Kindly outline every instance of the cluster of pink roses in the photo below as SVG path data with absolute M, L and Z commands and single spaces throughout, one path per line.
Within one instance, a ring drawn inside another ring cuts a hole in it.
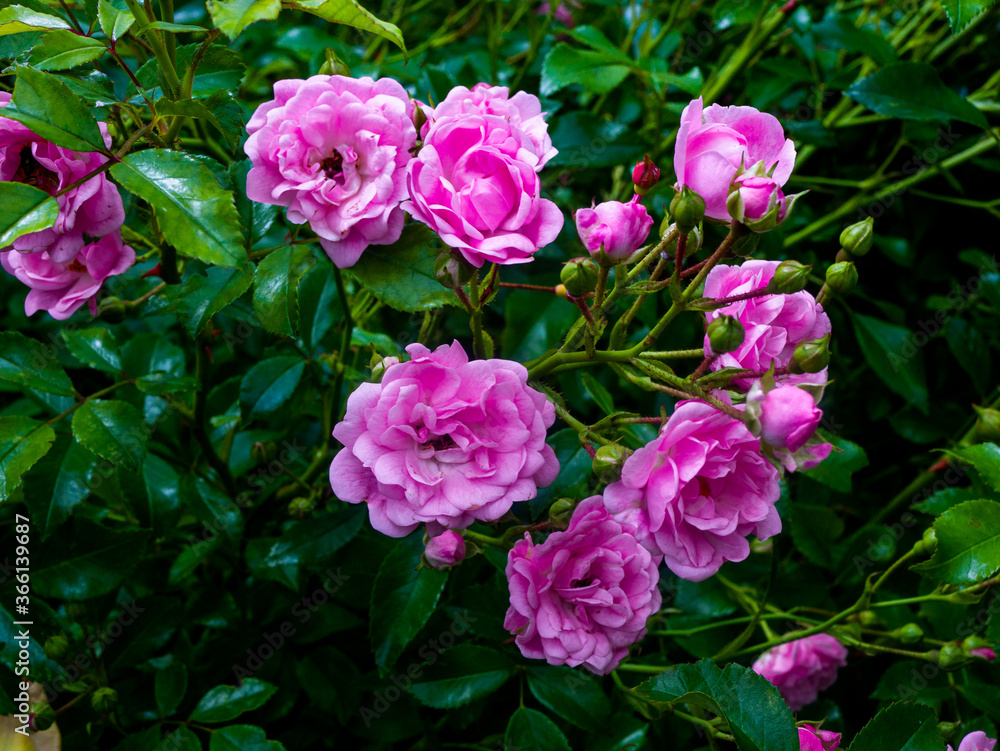
M 123 244 L 120 232 L 125 217 L 122 200 L 116 186 L 101 173 L 71 188 L 67 189 L 106 163 L 108 158 L 96 152 L 74 152 L 50 143 L 19 122 L 0 116 L 0 181 L 15 182 L 31 185 L 57 197 L 58 215 L 52 228 L 20 236 L 9 248 L 0 249 L 0 265 L 29 288 L 24 311 L 29 315 L 45 309 L 56 319 L 66 319 L 87 302 L 96 314 L 96 296 L 107 278 L 124 273 L 135 261 L 133 248 Z M 106 144 L 111 146 L 111 138 L 104 123 L 98 123 Z M 0 109 L 12 99 L 10 93 L 0 92 Z

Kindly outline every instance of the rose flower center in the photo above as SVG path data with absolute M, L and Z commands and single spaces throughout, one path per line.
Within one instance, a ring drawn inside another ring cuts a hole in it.
M 30 143 L 21 149 L 19 156 L 19 165 L 11 181 L 34 186 L 52 194 L 58 186 L 59 180 L 57 175 L 44 167 L 35 159 L 32 153 Z
M 343 156 L 335 150 L 334 153 L 321 161 L 320 165 L 327 178 L 332 179 L 341 174 L 343 167 Z

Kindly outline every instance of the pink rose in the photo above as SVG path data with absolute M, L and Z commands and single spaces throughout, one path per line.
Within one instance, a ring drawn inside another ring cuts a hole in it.
M 135 262 L 135 254 L 132 248 L 123 244 L 120 233 L 116 231 L 84 247 L 72 260 L 60 263 L 52 260 L 48 252 L 26 253 L 11 251 L 0 253 L 0 262 L 5 270 L 31 289 L 25 301 L 25 313 L 29 316 L 39 310 L 47 310 L 54 319 L 63 320 L 68 318 L 85 303 L 89 303 L 92 313 L 96 314 L 96 296 L 107 278 L 123 273 Z
M 979 647 L 968 650 L 968 653 L 977 657 L 991 661 L 997 659 L 997 654 L 992 648 L 986 647 Z
M 117 187 L 102 172 L 56 199 L 59 209 L 57 220 L 52 228 L 28 234 L 16 239 L 11 248 L 25 252 L 47 252 L 51 262 L 62 263 L 71 260 L 86 244 L 85 236 L 99 238 L 118 230 L 124 222 L 123 204 Z M 55 194 L 107 163 L 108 158 L 96 152 L 74 152 L 48 142 L 17 121 L 0 117 L 0 181 L 19 182 L 37 187 L 51 194 Z M 105 123 L 98 123 L 105 143 L 109 148 L 112 142 Z M 0 92 L 0 107 L 6 106 L 12 98 L 9 92 Z
M 982 731 L 976 731 L 965 736 L 959 746 L 958 751 L 993 751 L 997 743 L 997 739 L 991 739 Z M 953 751 L 953 749 L 949 744 L 948 751 Z
M 787 367 L 792 360 L 795 346 L 804 339 L 821 338 L 831 331 L 830 321 L 822 307 L 808 291 L 794 293 L 766 295 L 732 303 L 706 314 L 709 322 L 722 315 L 736 317 L 745 329 L 745 341 L 737 350 L 715 357 L 711 366 L 714 371 L 729 366 L 763 373 L 773 364 L 778 368 Z M 776 261 L 750 260 L 736 266 L 721 265 L 713 268 L 706 278 L 704 297 L 718 299 L 732 297 L 766 287 L 780 262 Z M 821 384 L 827 381 L 825 369 L 818 373 L 781 377 L 781 383 L 788 384 L 810 383 Z M 749 389 L 755 379 L 744 378 L 733 381 L 738 388 Z M 706 357 L 712 354 L 707 334 L 704 341 Z
M 305 80 L 279 80 L 274 86 L 275 99 L 259 106 L 247 125 L 249 136 L 244 148 L 253 165 L 247 177 L 247 194 L 250 200 L 287 207 L 288 220 L 296 224 L 309 223 L 331 260 L 340 268 L 352 267 L 369 245 L 389 245 L 400 238 L 404 216 L 399 204 L 406 196 L 405 169 L 417 136 L 412 120 L 416 107 L 396 80 L 317 75 Z
M 800 747 L 800 751 L 838 751 L 840 744 L 841 734 L 830 731 L 822 730 L 810 725 L 797 727 L 799 737 Z
M 609 265 L 623 262 L 631 256 L 643 243 L 648 235 L 654 220 L 647 212 L 637 194 L 629 202 L 609 201 L 592 207 L 577 210 L 574 216 L 577 230 L 581 240 L 588 251 L 599 262 L 610 261 Z
M 453 566 L 465 558 L 466 546 L 463 537 L 457 532 L 450 530 L 445 530 L 440 535 L 430 538 L 425 546 L 424 558 L 429 566 L 440 569 Z
M 363 383 L 349 396 L 346 415 L 332 433 L 344 446 L 331 463 L 330 480 L 335 495 L 344 502 L 367 503 L 372 526 L 387 535 L 401 538 L 424 522 L 433 536 L 445 528 L 462 529 L 477 521 L 495 521 L 508 512 L 513 503 L 534 498 L 538 488 L 554 481 L 560 467 L 551 448 L 545 443 L 546 429 L 554 423 L 554 407 L 542 394 L 526 385 L 528 371 L 519 363 L 497 359 L 470 361 L 457 341 L 432 351 L 417 343 L 406 347 L 412 360 L 389 366 L 379 383 Z
M 776 646 L 762 655 L 752 664 L 752 669 L 775 685 L 790 708 L 796 712 L 817 699 L 819 692 L 829 687 L 835 682 L 837 670 L 846 665 L 847 649 L 835 638 L 826 634 L 818 634 Z
M 779 184 L 772 178 L 764 176 L 751 176 L 742 178 L 737 181 L 739 195 L 742 202 L 744 214 L 749 219 L 761 219 L 777 206 L 780 206 L 778 220 L 784 219 L 785 197 Z
M 749 554 L 748 535 L 753 534 L 764 540 L 781 531 L 781 522 L 774 505 L 780 494 L 777 470 L 762 456 L 758 440 L 743 423 L 698 400 L 681 401 L 662 429 L 658 438 L 638 450 L 624 462 L 621 479 L 609 485 L 604 494 L 605 504 L 618 522 L 636 527 L 638 540 L 655 554 L 663 554 L 667 565 L 678 577 L 699 582 L 716 573 L 725 561 L 743 561 Z
M 491 115 L 503 118 L 524 133 L 532 144 L 534 152 L 538 159 L 535 169 L 540 170 L 544 164 L 559 152 L 553 148 L 539 98 L 521 90 L 511 98 L 507 87 L 478 83 L 471 90 L 463 86 L 455 86 L 443 101 L 434 108 L 422 105 L 428 121 L 421 127 L 421 138 L 426 139 L 428 132 L 435 123 L 449 117 L 463 117 L 469 115 Z
M 629 647 L 645 635 L 647 619 L 659 610 L 662 598 L 658 588 L 658 562 L 635 538 L 630 527 L 619 524 L 608 514 L 599 495 L 580 501 L 565 532 L 554 532 L 543 543 L 535 545 L 527 532 L 509 553 L 506 569 L 510 593 L 510 605 L 503 626 L 516 636 L 515 641 L 524 656 L 534 659 L 544 659 L 551 665 L 583 666 L 599 675 L 607 675 L 627 656 Z
M 761 438 L 765 455 L 772 458 L 787 471 L 807 470 L 816 466 L 831 453 L 833 446 L 823 441 L 815 432 L 824 414 L 816 405 L 815 397 L 805 388 L 792 385 L 781 385 L 766 392 L 759 381 L 755 381 L 746 397 L 746 411 L 750 418 L 749 424 L 752 432 Z
M 723 221 L 730 221 L 727 203 L 731 185 L 741 167 L 749 171 L 759 163 L 763 163 L 761 171 L 778 190 L 790 177 L 795 161 L 795 149 L 792 141 L 785 138 L 782 126 L 775 117 L 748 106 L 725 107 L 714 104 L 704 110 L 701 97 L 688 104 L 682 113 L 674 154 L 674 164 L 678 188 L 687 186 L 700 195 L 706 203 L 705 217 Z M 755 213 L 761 208 L 760 195 L 763 184 L 752 182 L 747 188 L 746 200 L 753 203 Z
M 405 210 L 437 233 L 446 244 L 456 249 L 470 264 L 479 267 L 488 262 L 506 265 L 529 262 L 536 251 L 556 238 L 563 225 L 563 215 L 554 202 L 540 197 L 541 183 L 536 173 L 547 156 L 539 153 L 535 142 L 509 118 L 496 115 L 467 114 L 437 120 L 428 132 L 418 156 L 410 164 L 406 178 L 410 199 L 402 205 Z

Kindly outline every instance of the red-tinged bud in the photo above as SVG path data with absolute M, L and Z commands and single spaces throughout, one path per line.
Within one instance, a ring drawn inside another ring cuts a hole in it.
M 637 162 L 633 169 L 632 176 L 635 187 L 635 192 L 640 195 L 644 195 L 657 184 L 660 178 L 661 171 L 646 154 L 641 161 Z

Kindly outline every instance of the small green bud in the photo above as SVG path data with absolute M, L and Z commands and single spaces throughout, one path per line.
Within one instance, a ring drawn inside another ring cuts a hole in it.
M 617 481 L 621 475 L 622 465 L 632 452 L 624 446 L 617 444 L 601 445 L 596 451 L 592 464 L 593 472 L 603 483 L 611 483 Z
M 688 235 L 684 256 L 686 258 L 691 256 L 698 252 L 701 248 L 703 243 L 702 233 L 700 227 L 694 227 Z
M 68 638 L 63 635 L 57 635 L 47 638 L 43 647 L 45 655 L 51 660 L 60 661 L 65 657 L 69 650 L 70 643 Z
M 830 359 L 830 352 L 828 347 L 830 336 L 829 334 L 823 338 L 802 340 L 795 348 L 792 362 L 789 367 L 789 371 L 796 374 L 805 373 L 818 373 L 828 366 Z
M 827 270 L 826 275 L 826 283 L 828 288 L 832 291 L 838 294 L 846 294 L 855 288 L 858 282 L 858 273 L 855 264 L 849 261 L 833 263 Z
M 300 519 L 307 515 L 311 514 L 314 508 L 313 502 L 310 498 L 302 497 L 296 497 L 288 504 L 288 512 L 290 516 Z
M 116 691 L 108 687 L 101 687 L 96 690 L 91 697 L 91 704 L 94 710 L 103 714 L 111 712 L 117 704 L 118 700 L 118 695 Z
M 568 528 L 574 510 L 576 506 L 576 501 L 566 498 L 556 500 L 550 507 L 549 512 L 549 520 L 553 527 L 560 530 L 564 530 Z
M 924 544 L 924 552 L 929 555 L 933 553 L 937 546 L 937 539 L 936 532 L 932 526 L 924 531 L 921 542 Z
M 461 288 L 472 279 L 475 269 L 463 259 L 448 251 L 444 251 L 436 258 L 434 267 L 435 277 L 442 286 L 454 290 Z
M 320 67 L 318 73 L 324 75 L 338 75 L 350 77 L 351 73 L 350 69 L 336 54 L 334 50 L 330 48 L 326 48 L 325 53 L 325 61 Z
M 950 722 L 939 722 L 937 727 L 940 734 L 945 740 L 950 740 L 954 735 L 957 728 L 957 724 Z
M 865 219 L 844 229 L 839 237 L 842 248 L 853 257 L 858 258 L 867 254 L 872 246 L 874 236 L 873 231 L 874 220 L 871 216 Z
M 983 408 L 978 406 L 974 406 L 977 416 L 975 427 L 976 436 L 979 442 L 991 442 L 996 443 L 1000 442 L 1000 411 L 990 408 Z
M 894 635 L 902 644 L 915 644 L 920 642 L 924 636 L 924 631 L 920 626 L 914 623 L 909 623 L 895 630 Z
M 685 185 L 675 196 L 670 203 L 669 212 L 681 232 L 690 232 L 704 218 L 706 205 L 704 199 Z
M 964 639 L 961 645 L 963 650 L 967 652 L 976 649 L 991 648 L 991 643 L 982 637 L 977 635 L 972 635 Z
M 858 620 L 863 627 L 870 628 L 882 627 L 885 626 L 885 621 L 876 613 L 870 610 L 866 610 L 858 614 Z
M 117 297 L 106 297 L 99 305 L 97 317 L 101 320 L 113 324 L 120 323 L 125 320 L 127 313 L 127 309 L 125 303 Z
M 941 647 L 938 651 L 937 656 L 938 665 L 946 670 L 952 670 L 957 669 L 969 663 L 971 658 L 959 645 L 953 642 L 949 642 Z
M 745 339 L 745 329 L 738 319 L 732 316 L 722 315 L 712 321 L 708 326 L 707 331 L 712 352 L 717 355 L 734 351 L 742 345 Z
M 560 279 L 569 294 L 575 297 L 581 297 L 594 291 L 597 285 L 599 270 L 598 264 L 589 257 L 579 257 L 566 262 L 560 272 Z
M 771 282 L 776 292 L 787 294 L 797 293 L 805 288 L 812 266 L 803 264 L 794 260 L 787 260 L 781 262 L 777 267 Z
M 33 729 L 40 732 L 47 730 L 56 722 L 56 714 L 53 708 L 46 702 L 38 702 L 31 705 L 30 724 Z

